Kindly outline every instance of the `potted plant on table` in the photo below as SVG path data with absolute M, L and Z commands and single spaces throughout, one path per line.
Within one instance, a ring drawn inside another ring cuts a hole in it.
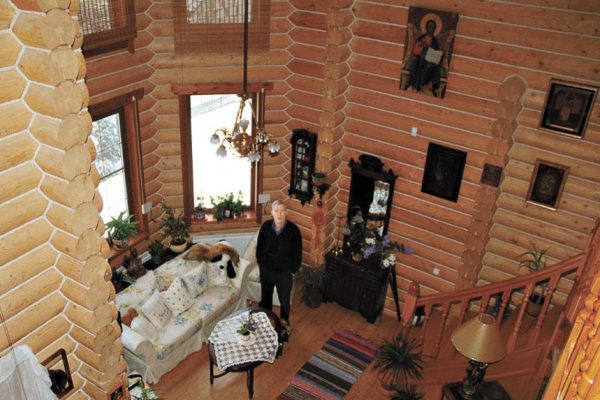
M 540 250 L 533 243 L 533 249 L 520 255 L 521 260 L 519 264 L 519 268 L 525 268 L 532 272 L 540 271 L 546 267 L 546 253 L 551 249 L 548 248 Z M 526 308 L 526 313 L 531 316 L 536 317 L 540 312 L 545 299 L 545 296 L 547 288 L 547 282 L 544 281 L 536 284 L 534 291 L 529 297 L 529 302 Z
M 127 248 L 129 239 L 134 237 L 139 233 L 136 225 L 140 222 L 132 220 L 133 216 L 129 215 L 125 216 L 127 212 L 123 211 L 117 217 L 113 217 L 106 225 L 109 241 L 117 247 L 121 249 Z
M 166 215 L 161 226 L 164 236 L 170 238 L 170 244 L 169 246 L 170 250 L 176 253 L 182 253 L 187 247 L 187 242 L 189 235 L 189 230 L 182 215 L 175 215 L 173 208 L 163 203 L 162 202 L 162 207 L 164 210 Z
M 413 385 L 410 384 L 410 380 L 421 380 L 423 377 L 423 368 L 421 352 L 421 344 L 415 339 L 411 339 L 399 332 L 392 340 L 384 339 L 377 349 L 373 366 L 374 370 L 380 373 L 380 383 L 382 390 L 387 392 L 394 391 L 398 394 L 406 395 L 415 392 Z
M 303 284 L 302 301 L 310 308 L 316 308 L 320 306 L 322 301 L 322 297 L 325 274 L 325 266 L 314 267 L 302 266 L 298 272 L 296 277 L 297 281 Z

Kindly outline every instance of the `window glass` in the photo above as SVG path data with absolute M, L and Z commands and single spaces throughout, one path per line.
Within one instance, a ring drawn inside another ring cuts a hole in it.
M 124 165 L 122 136 L 119 112 L 93 122 L 92 139 L 96 147 L 96 159 L 95 164 L 100 176 L 100 181 L 98 189 L 103 200 L 103 207 L 101 214 L 103 221 L 106 222 L 112 218 L 118 216 L 120 212 L 124 211 L 131 212 L 128 208 L 128 198 Z
M 210 196 L 214 197 L 232 192 L 236 195 L 241 190 L 244 204 L 249 206 L 251 195 L 251 181 L 252 167 L 250 161 L 246 158 L 241 158 L 226 142 L 227 154 L 224 158 L 217 156 L 216 151 L 218 147 L 209 142 L 216 129 L 226 127 L 231 130 L 241 100 L 236 94 L 229 95 L 195 95 L 190 97 L 191 111 L 191 127 L 193 170 L 193 183 L 194 205 L 198 205 L 198 196 L 202 195 L 204 199 L 204 207 L 211 209 Z M 251 106 L 249 102 L 244 109 L 244 118 L 252 120 Z

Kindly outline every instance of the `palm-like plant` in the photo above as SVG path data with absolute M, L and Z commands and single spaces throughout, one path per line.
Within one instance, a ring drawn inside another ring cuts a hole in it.
M 536 272 L 541 270 L 546 267 L 546 253 L 551 249 L 549 248 L 543 249 L 541 250 L 537 248 L 535 244 L 532 244 L 533 249 L 529 251 L 523 253 L 519 256 L 521 259 L 519 266 L 521 268 L 526 268 L 532 272 Z M 538 284 L 539 292 L 540 290 L 539 296 L 543 297 L 545 294 L 547 286 L 547 282 L 545 281 Z
M 139 233 L 136 225 L 140 222 L 132 220 L 133 216 L 128 214 L 126 217 L 126 212 L 122 211 L 117 217 L 110 218 L 112 219 L 106 223 L 107 233 L 108 231 L 108 237 L 111 241 L 113 243 L 120 247 L 126 247 L 128 239 L 134 237 Z
M 392 340 L 385 339 L 379 347 L 377 351 L 373 368 L 382 373 L 384 378 L 391 384 L 393 388 L 406 391 L 410 388 L 408 379 L 419 380 L 423 378 L 423 369 L 421 351 L 420 352 L 421 345 L 419 341 L 405 337 L 402 333 L 398 333 Z

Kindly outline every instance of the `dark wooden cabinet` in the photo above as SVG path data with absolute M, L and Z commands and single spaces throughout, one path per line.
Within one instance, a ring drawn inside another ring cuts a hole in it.
M 337 256 L 330 253 L 326 255 L 326 269 L 325 288 L 322 299 L 326 302 L 335 302 L 346 308 L 360 312 L 370 323 L 374 323 L 376 319 L 382 312 L 386 294 L 389 270 L 380 268 L 378 259 L 376 257 L 358 262 L 353 261 L 349 252 Z

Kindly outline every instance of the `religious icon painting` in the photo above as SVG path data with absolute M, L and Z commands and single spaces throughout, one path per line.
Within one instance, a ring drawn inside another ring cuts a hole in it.
M 467 153 L 459 150 L 450 148 L 434 143 L 429 143 L 421 190 L 422 192 L 452 201 L 457 202 L 467 156 Z
M 568 167 L 538 159 L 536 162 L 527 196 L 527 202 L 551 209 L 556 210 L 558 206 L 564 187 L 569 169 Z
M 400 81 L 400 89 L 424 93 L 436 97 L 443 98 L 445 93 L 447 81 L 449 73 L 452 50 L 459 14 L 410 6 L 408 15 L 407 32 L 405 38 L 403 63 Z
M 584 134 L 589 118 L 592 112 L 593 105 L 597 94 L 598 88 L 567 83 L 556 80 L 551 80 L 549 86 L 546 99 L 545 106 L 540 123 L 540 128 L 576 138 L 582 138 Z

